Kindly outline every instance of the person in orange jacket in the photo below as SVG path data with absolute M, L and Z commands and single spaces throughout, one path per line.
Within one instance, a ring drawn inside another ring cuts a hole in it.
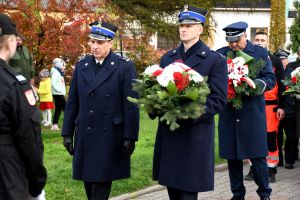
M 279 154 L 277 142 L 277 137 L 279 121 L 284 118 L 285 113 L 284 109 L 285 101 L 285 96 L 281 95 L 285 91 L 285 87 L 282 81 L 284 78 L 284 70 L 283 65 L 280 59 L 273 55 L 269 51 L 269 56 L 271 60 L 276 78 L 276 84 L 274 88 L 264 93 L 264 95 L 266 102 L 266 111 L 267 133 L 268 151 L 267 162 L 269 174 L 269 182 L 275 182 L 276 180 L 275 174 L 277 173 L 277 166 L 279 162 Z M 255 35 L 253 43 L 260 46 L 264 48 L 268 48 L 268 36 L 266 32 L 259 31 Z M 245 180 L 253 180 L 253 174 L 251 166 L 249 173 L 245 176 Z

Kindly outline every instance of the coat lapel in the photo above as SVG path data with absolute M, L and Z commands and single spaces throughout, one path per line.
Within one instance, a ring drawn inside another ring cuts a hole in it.
M 90 57 L 89 61 L 88 59 L 87 61 L 81 69 L 83 77 L 90 87 L 91 87 L 93 82 L 95 78 L 95 75 L 93 67 L 92 68 L 93 62 L 93 57 Z

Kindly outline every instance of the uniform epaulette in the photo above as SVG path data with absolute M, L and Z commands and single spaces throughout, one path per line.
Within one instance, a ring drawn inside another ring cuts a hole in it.
M 81 56 L 78 61 L 78 63 L 83 61 L 84 60 L 91 55 L 83 55 L 85 56 Z
M 119 56 L 119 59 L 127 62 L 132 61 L 130 59 L 125 57 Z
M 217 51 L 224 50 L 222 49 L 227 49 L 228 47 L 229 46 L 225 46 L 223 47 L 222 47 L 216 50 Z
M 8 73 L 16 80 L 22 85 L 25 84 L 29 83 L 28 82 L 28 80 L 22 75 L 15 74 L 17 73 L 15 72 L 9 68 L 5 68 Z
M 226 59 L 226 57 L 220 53 L 216 51 L 212 50 L 211 51 L 211 52 L 221 57 L 222 58 Z

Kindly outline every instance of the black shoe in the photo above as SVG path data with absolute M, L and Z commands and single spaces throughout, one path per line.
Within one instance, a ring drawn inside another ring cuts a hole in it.
M 276 179 L 275 174 L 277 173 L 277 169 L 275 168 L 268 168 L 269 180 L 270 183 L 272 183 L 276 182 Z
M 244 197 L 234 196 L 230 199 L 233 200 L 245 200 L 245 198 Z
M 270 197 L 260 197 L 260 200 L 270 200 Z
M 253 175 L 253 171 L 251 166 L 250 165 L 250 169 L 248 173 L 244 178 L 246 180 L 250 181 L 254 180 Z
M 285 166 L 286 169 L 293 169 L 294 167 L 294 165 L 289 163 L 286 163 Z
M 284 166 L 283 163 L 283 162 L 284 161 L 280 160 L 277 166 L 281 167 Z

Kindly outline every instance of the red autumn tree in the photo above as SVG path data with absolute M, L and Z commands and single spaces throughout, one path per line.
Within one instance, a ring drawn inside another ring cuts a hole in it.
M 9 14 L 17 26 L 18 31 L 25 36 L 25 44 L 30 50 L 33 55 L 35 63 L 35 67 L 37 72 L 41 69 L 47 67 L 51 64 L 53 58 L 57 57 L 61 57 L 67 60 L 69 65 L 72 65 L 77 60 L 78 56 L 86 52 L 87 36 L 88 24 L 94 20 L 102 17 L 101 13 L 95 12 L 95 8 L 99 8 L 103 7 L 102 1 L 89 3 L 92 1 L 70 0 L 50 0 L 46 1 L 26 0 L 3 0 L 0 4 L 0 12 Z

